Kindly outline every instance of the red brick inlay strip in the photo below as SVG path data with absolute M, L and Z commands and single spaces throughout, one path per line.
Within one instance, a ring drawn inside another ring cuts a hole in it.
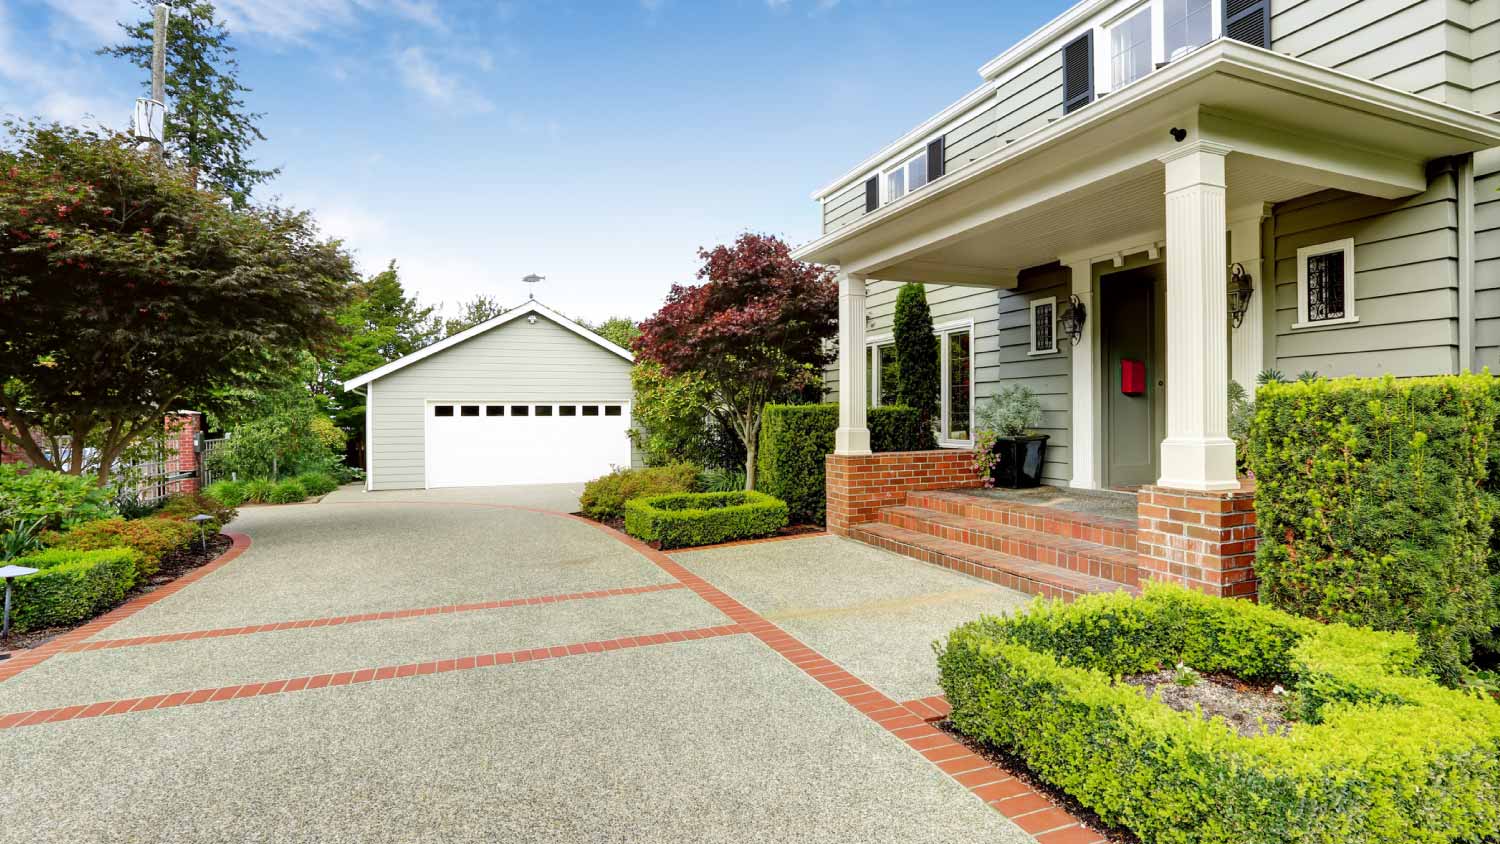
M 19 727 L 244 698 L 396 679 L 591 654 L 662 644 L 685 642 L 740 634 L 747 631 L 740 625 L 731 625 L 681 630 L 663 633 L 484 654 L 307 676 L 231 686 L 201 689 L 0 715 L 0 730 Z
M 948 703 L 940 695 L 902 705 L 811 648 L 657 550 L 607 526 L 581 517 L 572 517 L 595 526 L 637 550 L 802 671 L 903 742 L 1043 844 L 1103 844 L 1107 839 L 1037 792 L 936 728 L 932 723 L 947 716 Z
M 342 616 L 300 620 L 116 639 L 96 640 L 73 643 L 64 652 L 82 652 L 203 639 L 256 634 L 286 630 L 329 627 L 367 622 L 548 604 L 572 601 L 645 594 L 686 588 L 675 582 L 635 587 L 615 588 L 563 594 L 367 613 Z
M 251 546 L 250 537 L 240 533 L 226 532 L 232 543 L 231 547 L 216 559 L 150 592 L 137 597 L 75 629 L 31 650 L 13 652 L 10 659 L 0 664 L 0 683 L 27 669 L 43 662 L 55 655 L 73 649 L 77 644 L 130 617 L 146 607 L 170 596 L 233 561 Z

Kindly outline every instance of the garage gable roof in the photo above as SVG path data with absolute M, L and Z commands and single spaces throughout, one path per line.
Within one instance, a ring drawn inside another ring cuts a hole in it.
M 501 326 L 521 317 L 534 314 L 542 316 L 629 362 L 634 362 L 630 352 L 534 300 L 530 300 L 523 305 L 507 311 L 499 316 L 468 329 L 343 383 L 344 390 L 353 390 L 392 373 Z

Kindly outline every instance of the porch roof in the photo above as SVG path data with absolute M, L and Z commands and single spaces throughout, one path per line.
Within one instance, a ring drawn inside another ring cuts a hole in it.
M 1434 159 L 1500 145 L 1499 120 L 1236 41 L 1221 39 L 1078 111 L 997 150 L 958 171 L 794 251 L 796 257 L 883 279 L 1012 287 L 1019 269 L 1112 243 L 1153 243 L 1163 226 L 1162 167 L 1158 159 L 1180 143 L 1168 130 L 1186 129 L 1184 140 L 1210 140 L 1228 146 L 1228 205 L 1281 201 L 1331 187 L 1390 199 L 1415 194 L 1427 188 L 1425 165 Z

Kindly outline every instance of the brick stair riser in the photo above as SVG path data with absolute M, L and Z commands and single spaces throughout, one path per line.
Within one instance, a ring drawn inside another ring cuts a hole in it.
M 950 515 L 998 524 L 1003 526 L 1035 531 L 1061 537 L 1094 543 L 1133 553 L 1137 551 L 1137 529 L 1128 527 L 1100 526 L 1068 514 L 1020 505 L 988 504 L 954 500 L 945 496 L 914 492 L 908 494 L 906 503 L 910 506 L 934 510 Z
M 873 534 L 856 527 L 851 532 L 851 537 L 861 542 L 929 564 L 949 569 L 1024 593 L 1071 601 L 1080 595 L 1079 591 L 1037 581 L 1024 575 L 992 568 L 973 561 L 936 551 L 913 546 L 899 541 Z
M 1097 557 L 1086 552 L 1052 548 L 1040 543 L 1027 541 L 1023 538 L 997 536 L 943 524 L 901 513 L 887 511 L 881 512 L 881 521 L 905 529 L 1061 568 L 1133 586 L 1139 585 L 1139 570 L 1133 563 Z

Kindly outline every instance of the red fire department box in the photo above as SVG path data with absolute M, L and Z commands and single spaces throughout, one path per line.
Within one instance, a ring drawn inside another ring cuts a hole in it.
M 1146 370 L 1144 361 L 1129 359 L 1122 359 L 1121 364 L 1121 390 L 1123 394 L 1135 396 L 1144 394 L 1146 390 Z

